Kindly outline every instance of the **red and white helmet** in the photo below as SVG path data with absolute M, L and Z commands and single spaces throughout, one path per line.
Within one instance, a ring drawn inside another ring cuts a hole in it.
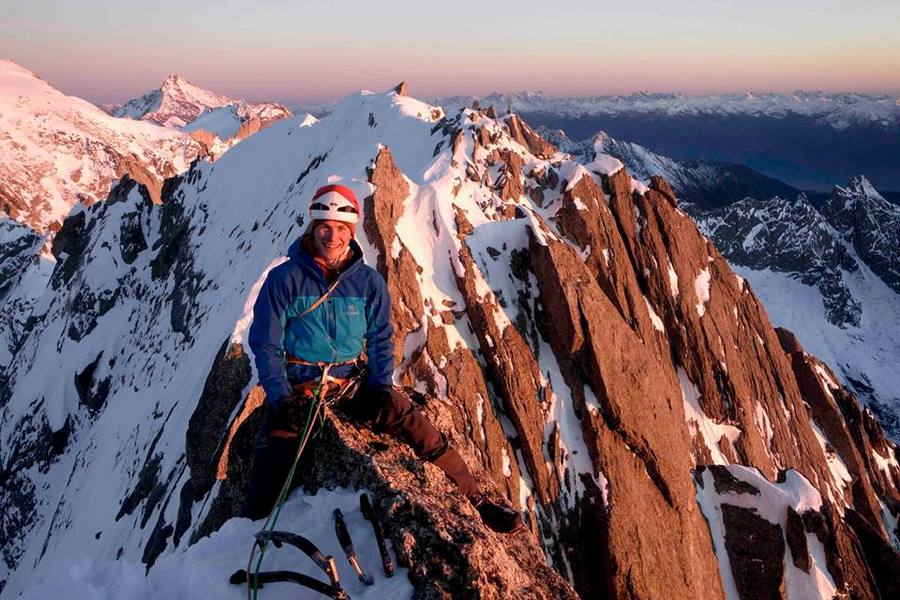
M 313 221 L 326 220 L 339 221 L 356 225 L 359 219 L 359 203 L 353 191 L 342 185 L 327 185 L 319 188 L 315 193 L 309 205 L 309 215 Z

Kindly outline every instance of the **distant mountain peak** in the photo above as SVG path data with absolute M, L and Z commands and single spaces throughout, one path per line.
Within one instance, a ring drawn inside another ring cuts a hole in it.
M 168 75 L 163 84 L 163 87 L 180 84 L 181 83 L 187 83 L 192 85 L 196 85 L 191 82 L 181 75 L 176 73 Z
M 860 174 L 853 177 L 846 188 L 836 186 L 835 193 L 850 194 L 873 199 L 884 200 L 880 193 L 879 193 L 865 175 Z
M 204 114 L 233 105 L 240 119 L 235 128 L 243 122 L 257 116 L 264 122 L 270 122 L 291 115 L 290 110 L 280 104 L 265 102 L 249 102 L 213 92 L 200 86 L 177 73 L 168 75 L 160 87 L 111 110 L 111 115 L 153 122 L 163 126 L 180 129 L 184 129 Z

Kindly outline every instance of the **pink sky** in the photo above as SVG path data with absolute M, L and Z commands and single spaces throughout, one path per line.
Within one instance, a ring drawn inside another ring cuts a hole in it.
M 75 2 L 6 0 L 12 4 L 0 25 L 0 55 L 31 69 L 63 91 L 94 101 L 122 101 L 156 88 L 169 73 L 178 73 L 216 92 L 255 99 L 300 100 L 337 97 L 359 89 L 384 90 L 405 78 L 417 96 L 535 90 L 557 95 L 630 93 L 636 91 L 676 91 L 688 94 L 809 90 L 879 92 L 900 92 L 900 3 L 872 0 L 847 3 L 834 0 L 744 3 L 698 0 L 676 10 L 660 0 L 636 0 L 609 4 L 573 0 L 558 8 L 533 0 L 513 3 L 429 0 L 412 9 L 397 0 L 318 2 L 267 0 L 252 4 L 231 0 L 182 2 L 160 0 L 149 14 L 144 3 L 87 1 Z

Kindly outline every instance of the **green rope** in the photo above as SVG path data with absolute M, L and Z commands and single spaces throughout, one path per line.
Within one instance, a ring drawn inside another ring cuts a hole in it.
M 324 404 L 321 395 L 322 387 L 319 383 L 313 390 L 313 398 L 301 437 L 302 439 L 288 474 L 281 489 L 278 500 L 274 509 L 269 515 L 263 527 L 263 531 L 268 530 L 261 543 L 255 540 L 251 549 L 247 567 L 248 577 L 248 600 L 257 600 L 258 578 L 261 565 L 267 545 L 287 496 L 297 465 L 310 436 L 311 428 L 319 414 L 319 408 L 323 408 L 322 421 L 319 432 L 324 424 Z M 256 548 L 260 544 L 260 552 L 252 577 L 249 576 Z

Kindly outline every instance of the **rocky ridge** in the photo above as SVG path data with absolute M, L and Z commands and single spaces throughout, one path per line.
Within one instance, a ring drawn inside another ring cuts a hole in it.
M 900 207 L 885 200 L 864 176 L 858 176 L 851 181 L 847 187 L 836 186 L 822 212 L 828 220 L 853 247 L 862 260 L 892 289 L 900 295 Z
M 590 170 L 557 151 L 517 117 L 467 108 L 452 115 L 395 92 L 351 95 L 329 116 L 306 128 L 284 120 L 228 152 L 217 164 L 200 163 L 165 186 L 159 207 L 133 182 L 124 182 L 109 201 L 72 215 L 59 234 L 50 286 L 32 311 L 33 326 L 3 370 L 2 528 L 7 588 L 26 590 L 25 570 L 56 565 L 80 548 L 99 560 L 116 558 L 172 568 L 166 557 L 195 557 L 204 536 L 227 537 L 242 489 L 254 416 L 238 429 L 227 456 L 229 478 L 219 483 L 212 476 L 223 446 L 195 442 L 223 438 L 243 399 L 261 401 L 244 338 L 256 289 L 304 224 L 300 205 L 322 183 L 340 181 L 365 198 L 362 248 L 392 289 L 398 384 L 409 386 L 493 494 L 503 495 L 526 512 L 530 533 L 512 540 L 498 538 L 470 522 L 475 516 L 438 472 L 395 443 L 333 418 L 306 469 L 304 493 L 292 497 L 292 507 L 317 490 L 341 486 L 372 491 L 418 599 L 477 594 L 486 597 L 762 597 L 886 597 L 896 590 L 900 467 L 895 446 L 885 438 L 875 418 L 788 332 L 775 330 L 751 288 L 681 210 L 665 179 L 641 185 L 618 163 L 596 160 Z M 49 382 L 39 375 L 51 365 L 70 375 Z M 559 575 L 543 569 L 543 552 Z M 760 591 L 759 568 L 768 574 Z
M 616 140 L 602 133 L 588 140 L 573 143 L 563 133 L 538 129 L 589 169 L 624 164 L 635 177 L 646 182 L 655 174 L 666 178 L 684 208 L 736 268 L 753 284 L 776 323 L 799 332 L 816 355 L 823 357 L 838 370 L 840 380 L 851 387 L 877 415 L 894 439 L 900 436 L 900 400 L 893 362 L 900 353 L 900 321 L 896 316 L 900 308 L 895 281 L 900 258 L 894 250 L 900 243 L 897 233 L 899 219 L 896 207 L 884 199 L 865 177 L 856 177 L 845 187 L 837 186 L 827 199 L 814 205 L 805 195 L 782 184 L 773 187 L 757 174 L 748 176 L 735 164 L 678 160 L 656 154 L 636 144 Z M 736 194 L 747 194 L 736 201 L 725 202 Z

